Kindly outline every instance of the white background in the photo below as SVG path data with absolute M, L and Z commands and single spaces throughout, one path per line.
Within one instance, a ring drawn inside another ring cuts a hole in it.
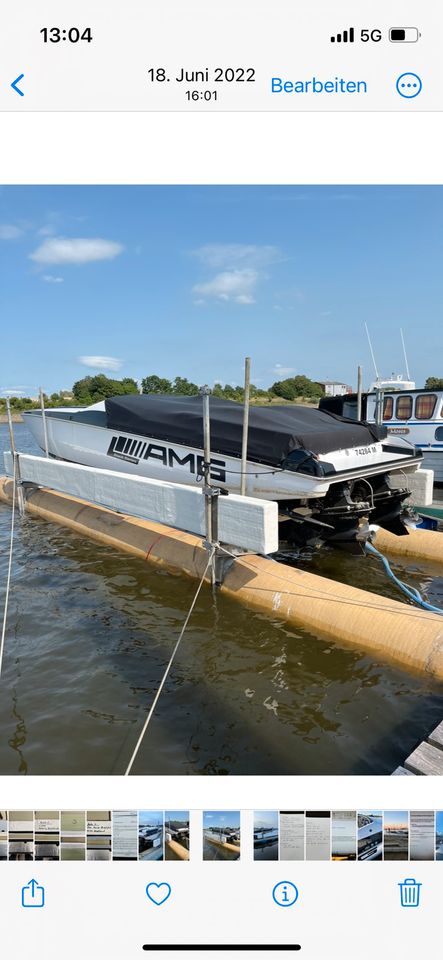
M 228 114 L 186 115 L 181 113 L 155 114 L 46 113 L 26 114 L 0 114 L 1 145 L 0 160 L 0 182 L 57 184 L 72 183 L 215 183 L 374 184 L 442 183 L 443 114 L 439 113 L 405 114 L 319 113 L 315 114 Z

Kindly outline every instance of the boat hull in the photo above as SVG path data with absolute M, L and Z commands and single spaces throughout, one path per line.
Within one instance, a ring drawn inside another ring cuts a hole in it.
M 46 415 L 46 426 L 49 456 L 89 466 L 128 472 L 134 475 L 192 485 L 202 483 L 203 450 L 169 443 L 154 437 L 139 436 L 104 427 L 51 415 L 49 410 Z M 393 452 L 392 447 L 385 448 L 382 443 L 375 443 L 363 448 L 337 451 L 326 455 L 325 461 L 337 471 L 324 478 L 258 463 L 246 462 L 246 496 L 283 501 L 325 498 L 334 484 L 342 485 L 357 478 L 377 476 L 394 470 L 415 471 L 421 462 L 421 458 Z M 234 493 L 240 492 L 241 462 L 236 458 L 217 454 L 211 457 L 211 479 L 213 484 Z M 24 414 L 25 421 L 41 449 L 45 451 L 45 438 L 41 411 L 32 411 Z

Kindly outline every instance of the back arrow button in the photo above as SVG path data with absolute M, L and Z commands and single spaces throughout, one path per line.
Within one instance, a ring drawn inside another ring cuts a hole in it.
M 24 92 L 20 89 L 18 85 L 24 77 L 24 75 L 22 72 L 11 84 L 11 86 L 14 91 L 22 97 L 24 96 Z

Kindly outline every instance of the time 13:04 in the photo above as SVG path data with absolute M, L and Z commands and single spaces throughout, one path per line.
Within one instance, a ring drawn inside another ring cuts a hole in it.
M 93 38 L 92 35 L 92 31 L 90 27 L 85 28 L 69 27 L 71 28 L 49 27 L 51 28 L 45 27 L 40 30 L 44 43 L 57 43 L 63 41 L 67 41 L 71 43 L 75 43 L 82 41 L 91 42 Z

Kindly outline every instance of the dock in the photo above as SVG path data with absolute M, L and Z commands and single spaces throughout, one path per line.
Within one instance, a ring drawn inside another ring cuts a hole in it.
M 439 487 L 440 488 L 434 488 L 433 500 L 431 505 L 426 507 L 418 506 L 414 508 L 421 518 L 433 520 L 437 523 L 443 523 L 443 488 Z
M 408 670 L 443 681 L 442 619 L 440 615 L 292 567 L 285 566 L 271 557 L 278 544 L 277 503 L 230 495 L 220 498 L 218 534 L 226 564 L 219 577 L 220 592 L 251 610 L 328 637 Z M 199 580 L 204 576 L 211 583 L 206 545 L 202 537 L 204 526 L 204 497 L 201 490 L 62 462 L 19 454 L 26 513 L 69 528 L 79 534 L 139 557 L 147 563 L 175 570 Z M 376 545 L 381 532 L 407 555 L 433 558 L 440 571 L 443 565 L 443 541 L 440 533 L 415 529 L 408 537 L 396 537 L 386 531 L 378 531 Z M 13 499 L 13 480 L 6 476 L 0 478 L 0 499 L 11 504 Z M 236 557 L 232 553 L 232 544 L 242 549 Z M 4 457 L 10 467 L 10 453 Z M 68 488 L 69 493 L 59 491 Z
M 183 845 L 172 839 L 166 839 L 165 843 L 166 859 L 184 861 L 189 860 L 189 850 L 184 847 Z
M 205 834 L 205 840 L 217 846 L 222 848 L 227 851 L 236 853 L 240 855 L 240 845 L 236 845 L 223 840 L 221 840 L 216 837 Z
M 439 776 L 443 775 L 443 720 L 429 735 L 427 740 L 421 742 L 406 759 L 403 765 L 396 768 L 392 775 L 395 776 L 402 775 L 417 776 Z

